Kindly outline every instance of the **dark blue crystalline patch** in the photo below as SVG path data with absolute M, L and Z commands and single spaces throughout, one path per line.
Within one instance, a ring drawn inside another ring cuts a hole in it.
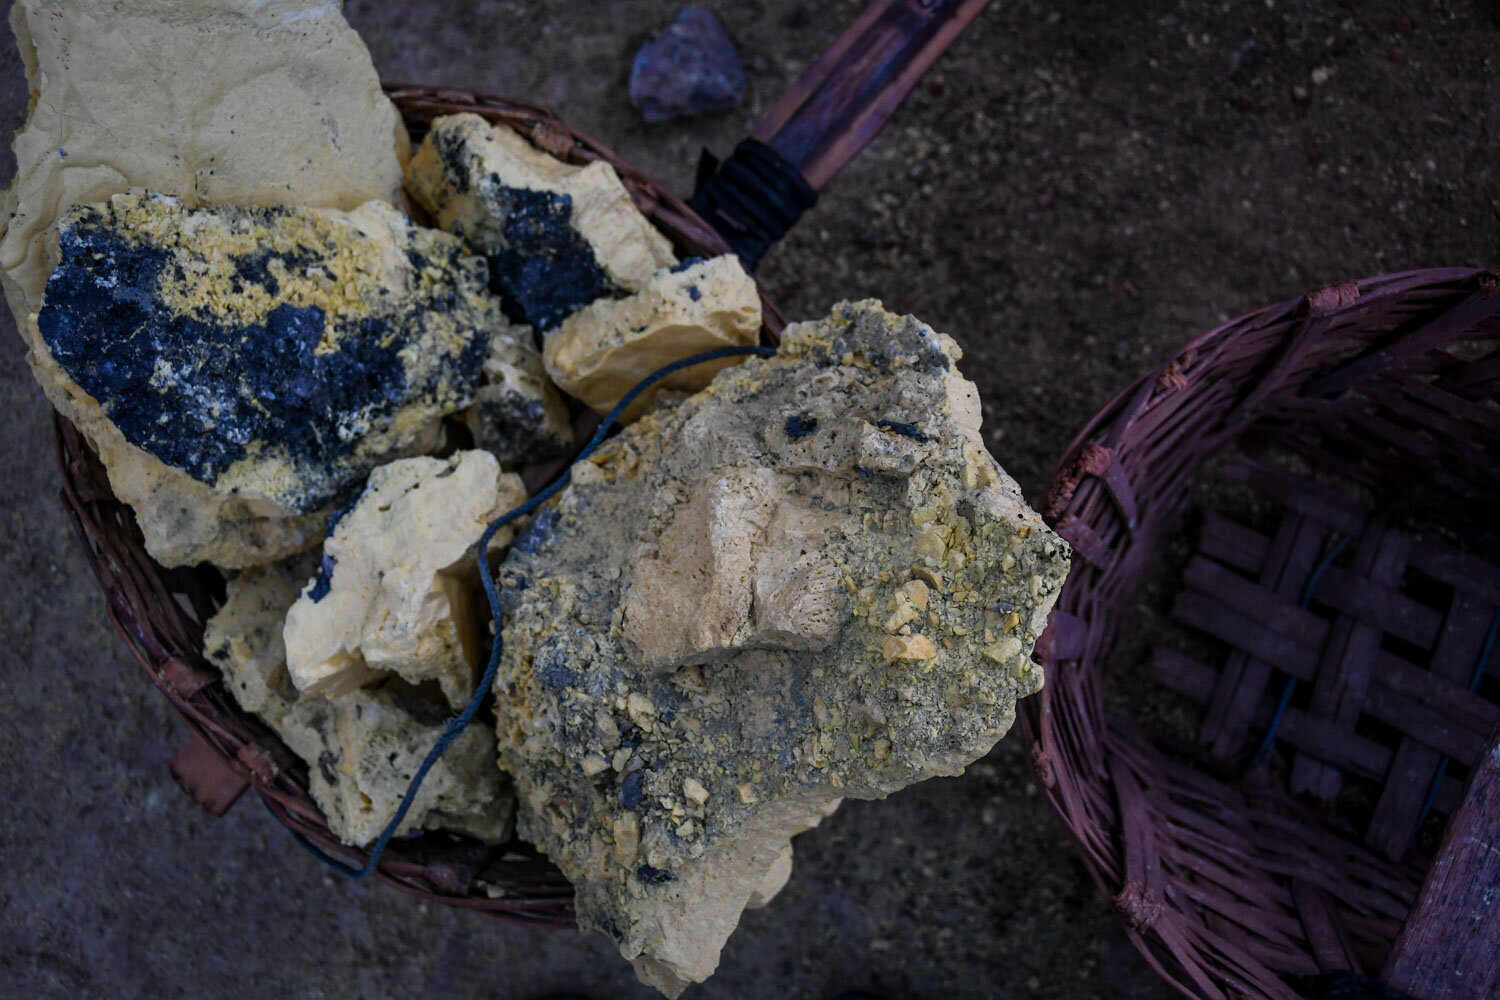
M 656 868 L 649 865 L 643 865 L 637 868 L 636 876 L 641 882 L 652 885 L 661 885 L 672 881 L 675 877 L 671 872 L 664 869 Z
M 540 334 L 556 327 L 571 313 L 601 297 L 619 297 L 626 293 L 607 276 L 591 247 L 572 224 L 572 200 L 570 195 L 501 186 L 498 174 L 491 177 L 502 222 L 500 248 L 489 253 L 490 288 L 502 297 L 502 308 L 513 321 L 532 325 Z
M 817 419 L 805 413 L 788 417 L 784 426 L 785 435 L 790 439 L 797 439 L 808 436 L 814 433 L 818 425 Z
M 576 686 L 580 679 L 576 672 L 570 667 L 567 654 L 555 646 L 545 646 L 538 650 L 533 662 L 533 671 L 536 678 L 544 687 L 559 690 Z
M 912 424 L 883 419 L 877 421 L 876 426 L 882 429 L 891 431 L 925 444 L 930 439 L 927 435 L 920 431 Z
M 320 602 L 329 593 L 331 586 L 331 580 L 336 564 L 336 558 L 325 552 L 322 557 L 317 576 L 307 595 L 314 603 Z
M 161 301 L 161 282 L 171 262 L 167 249 L 125 242 L 99 210 L 81 210 L 59 234 L 60 263 L 48 281 L 38 326 L 56 361 L 78 385 L 95 398 L 128 441 L 210 486 L 257 441 L 309 471 L 306 493 L 278 499 L 302 513 L 323 507 L 349 484 L 327 472 L 359 446 L 358 436 L 339 433 L 350 415 L 359 414 L 377 425 L 410 397 L 436 386 L 411 386 L 400 353 L 414 335 L 391 335 L 399 329 L 420 331 L 423 310 L 452 308 L 441 294 L 404 315 L 335 319 L 337 350 L 314 353 L 330 322 L 321 307 L 283 304 L 270 311 L 263 325 L 220 320 L 205 310 L 178 313 Z M 460 392 L 476 383 L 488 344 L 482 330 L 451 363 L 451 385 Z M 234 258 L 234 282 L 259 285 L 275 295 L 269 263 L 277 255 L 270 251 Z M 306 250 L 282 256 L 289 272 L 307 264 Z
M 621 784 L 620 795 L 621 805 L 628 809 L 635 809 L 641 802 L 643 795 L 643 776 L 639 771 L 626 774 Z
M 543 508 L 535 516 L 513 543 L 513 549 L 527 555 L 535 555 L 552 537 L 559 517 L 557 511 L 551 508 Z
M 694 256 L 689 256 L 670 268 L 670 273 L 677 274 L 685 272 L 698 264 L 703 263 L 705 258 Z

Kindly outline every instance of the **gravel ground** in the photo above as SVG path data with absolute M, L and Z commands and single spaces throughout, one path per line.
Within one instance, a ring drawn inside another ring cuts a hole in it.
M 879 140 L 826 191 L 818 208 L 763 265 L 762 276 L 793 317 L 814 317 L 839 298 L 877 296 L 957 336 L 984 395 L 990 447 L 1034 499 L 1073 432 L 1124 383 L 1202 327 L 1334 280 L 1414 267 L 1499 262 L 1500 11 L 1491 0 L 1454 2 L 1050 3 L 995 2 L 924 82 Z M 28 375 L 17 336 L 0 332 L 0 403 L 8 430 L 0 441 L 0 571 L 17 600 L 0 625 L 0 754 L 8 818 L 0 827 L 0 993 L 34 997 L 535 997 L 564 988 L 604 997 L 648 996 L 602 938 L 497 927 L 378 888 L 333 881 L 247 797 L 222 821 L 197 812 L 165 773 L 182 731 L 116 639 L 58 501 L 48 408 Z M 747 915 L 711 982 L 689 996 L 825 998 L 855 986 L 895 997 L 1155 998 L 1169 995 L 1125 940 L 1031 782 L 1015 737 L 960 779 L 931 781 L 879 803 L 851 803 L 800 843 L 793 881 L 770 909 Z M 346 2 L 386 79 L 460 85 L 542 101 L 685 193 L 701 146 L 723 154 L 862 4 L 714 3 L 745 57 L 751 92 L 742 113 L 646 127 L 625 98 L 632 53 L 673 15 L 672 2 Z M 0 56 L 0 125 L 19 125 L 27 99 L 18 59 L 8 46 Z

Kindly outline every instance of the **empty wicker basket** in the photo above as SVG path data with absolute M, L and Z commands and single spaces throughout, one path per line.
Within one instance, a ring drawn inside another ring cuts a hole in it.
M 1065 454 L 1049 491 L 1046 516 L 1075 548 L 1074 567 L 1043 645 L 1049 687 L 1024 707 L 1038 776 L 1140 951 L 1180 991 L 1195 997 L 1293 997 L 1295 978 L 1340 968 L 1377 976 L 1422 998 L 1495 996 L 1500 914 L 1483 910 L 1482 885 L 1500 886 L 1500 861 L 1474 849 L 1474 831 L 1500 818 L 1499 656 L 1492 656 L 1500 614 L 1500 272 L 1448 269 L 1399 274 L 1332 287 L 1243 317 L 1194 339 L 1166 364 L 1136 381 L 1098 415 Z M 1252 527 L 1219 513 L 1204 514 L 1171 611 L 1195 651 L 1165 640 L 1149 657 L 1154 680 L 1200 706 L 1192 739 L 1157 739 L 1104 707 L 1112 677 L 1124 676 L 1119 652 L 1143 585 L 1166 557 L 1164 545 L 1198 484 L 1212 472 L 1244 481 L 1276 511 Z M 1433 862 L 1436 818 L 1455 816 L 1468 776 L 1474 789 Z

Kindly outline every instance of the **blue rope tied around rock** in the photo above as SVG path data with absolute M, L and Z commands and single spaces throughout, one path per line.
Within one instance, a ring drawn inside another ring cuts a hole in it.
M 288 828 L 297 842 L 328 866 L 354 879 L 362 879 L 376 872 L 381 857 L 412 805 L 426 776 L 452 743 L 480 710 L 494 682 L 502 652 L 502 617 L 499 591 L 485 555 L 495 535 L 507 525 L 531 513 L 562 489 L 570 479 L 572 466 L 587 459 L 597 448 L 620 415 L 647 389 L 661 380 L 687 367 L 727 358 L 749 356 L 769 357 L 775 354 L 774 348 L 753 346 L 719 348 L 673 362 L 651 373 L 634 386 L 605 416 L 583 449 L 552 483 L 522 504 L 497 518 L 488 525 L 478 544 L 478 566 L 483 587 L 490 606 L 494 638 L 487 666 L 466 709 L 446 723 L 444 731 L 412 778 L 397 810 L 372 847 L 367 863 L 359 869 L 330 856 L 296 831 Z M 272 815 L 285 824 L 273 810 Z
M 1467 688 L 1471 693 L 1477 691 L 1486 671 L 1500 632 L 1500 612 L 1495 612 L 1484 643 L 1474 668 Z M 1408 848 L 1413 843 L 1434 804 L 1441 785 L 1446 776 L 1450 758 L 1444 754 L 1440 760 L 1419 815 L 1408 840 Z
M 1296 678 L 1288 677 L 1284 685 L 1277 708 L 1261 744 L 1251 761 L 1251 766 L 1260 766 L 1268 760 L 1275 746 L 1277 733 L 1286 713 L 1297 684 Z M 1316 566 L 1304 586 L 1299 601 L 1299 608 L 1305 609 L 1309 607 L 1316 588 L 1322 577 L 1347 546 L 1351 538 L 1345 537 L 1338 541 Z

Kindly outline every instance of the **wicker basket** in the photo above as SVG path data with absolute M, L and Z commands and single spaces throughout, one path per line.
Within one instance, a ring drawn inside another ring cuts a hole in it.
M 1137 947 L 1165 978 L 1190 997 L 1295 997 L 1287 979 L 1341 968 L 1381 976 L 1418 993 L 1401 941 L 1421 939 L 1409 920 L 1432 859 L 1432 825 L 1463 802 L 1465 772 L 1485 759 L 1500 717 L 1500 656 L 1492 657 L 1500 596 L 1500 272 L 1448 269 L 1399 274 L 1332 287 L 1243 317 L 1195 338 L 1167 363 L 1139 379 L 1099 413 L 1067 451 L 1049 490 L 1045 515 L 1075 549 L 1074 567 L 1039 650 L 1050 666 L 1046 690 L 1023 705 L 1037 775 L 1100 887 L 1113 901 Z M 1105 708 L 1110 678 L 1126 675 L 1118 654 L 1144 583 L 1162 564 L 1169 535 L 1208 474 L 1238 477 L 1272 506 L 1253 527 L 1219 513 L 1206 513 L 1172 610 L 1194 652 L 1163 641 L 1146 666 L 1158 682 L 1201 706 L 1193 739 L 1160 739 Z M 1464 879 L 1451 837 L 1427 891 L 1430 903 Z M 1499 922 L 1490 916 L 1487 963 L 1493 976 Z M 1423 920 L 1441 919 L 1441 907 L 1426 906 Z
M 364 864 L 369 854 L 341 845 L 308 792 L 306 767 L 258 718 L 240 709 L 202 655 L 203 626 L 224 598 L 222 574 L 210 566 L 165 570 L 147 555 L 131 510 L 112 495 L 102 468 L 78 432 L 59 415 L 55 421 L 64 497 L 106 598 L 108 613 L 152 682 L 164 693 L 196 738 L 173 762 L 173 774 L 206 808 L 220 814 L 250 785 L 275 815 L 295 833 L 327 853 Z M 433 834 L 392 842 L 380 861 L 379 878 L 424 900 L 439 901 L 504 921 L 572 926 L 572 887 L 551 863 L 520 841 L 498 849 L 458 835 Z M 401 86 L 388 89 L 417 142 L 435 117 L 467 111 L 517 128 L 540 147 L 569 162 L 582 164 L 603 158 L 614 166 L 637 204 L 682 255 L 715 256 L 729 251 L 724 239 L 684 203 L 596 141 L 575 130 L 538 106 L 465 92 Z M 765 299 L 763 338 L 772 343 L 784 323 L 772 303 Z
M 387 86 L 415 141 L 420 141 L 434 118 L 468 111 L 516 128 L 539 147 L 570 163 L 610 162 L 637 205 L 683 257 L 738 253 L 752 262 L 816 200 L 816 192 L 873 139 L 922 75 L 982 9 L 988 0 L 875 1 L 799 78 L 740 149 L 715 173 L 711 157 L 701 166 L 696 198 L 715 225 L 603 145 L 536 105 L 451 89 Z M 363 867 L 370 855 L 340 844 L 308 792 L 307 767 L 257 717 L 241 710 L 202 655 L 203 625 L 224 600 L 224 578 L 211 566 L 165 570 L 148 555 L 130 509 L 113 496 L 101 465 L 77 431 L 59 415 L 54 424 L 65 499 L 105 597 L 107 612 L 147 675 L 186 723 L 193 736 L 171 764 L 173 776 L 202 806 L 220 816 L 249 788 L 255 789 L 275 816 L 311 847 Z M 489 918 L 532 925 L 572 926 L 572 887 L 553 865 L 522 841 L 496 848 L 457 834 L 429 833 L 419 838 L 391 842 L 375 871 L 383 881 L 420 898 L 474 911 Z M 762 343 L 776 344 L 785 320 L 763 293 Z M 584 436 L 596 426 L 583 415 L 577 428 Z M 547 475 L 531 469 L 527 482 L 536 487 Z

